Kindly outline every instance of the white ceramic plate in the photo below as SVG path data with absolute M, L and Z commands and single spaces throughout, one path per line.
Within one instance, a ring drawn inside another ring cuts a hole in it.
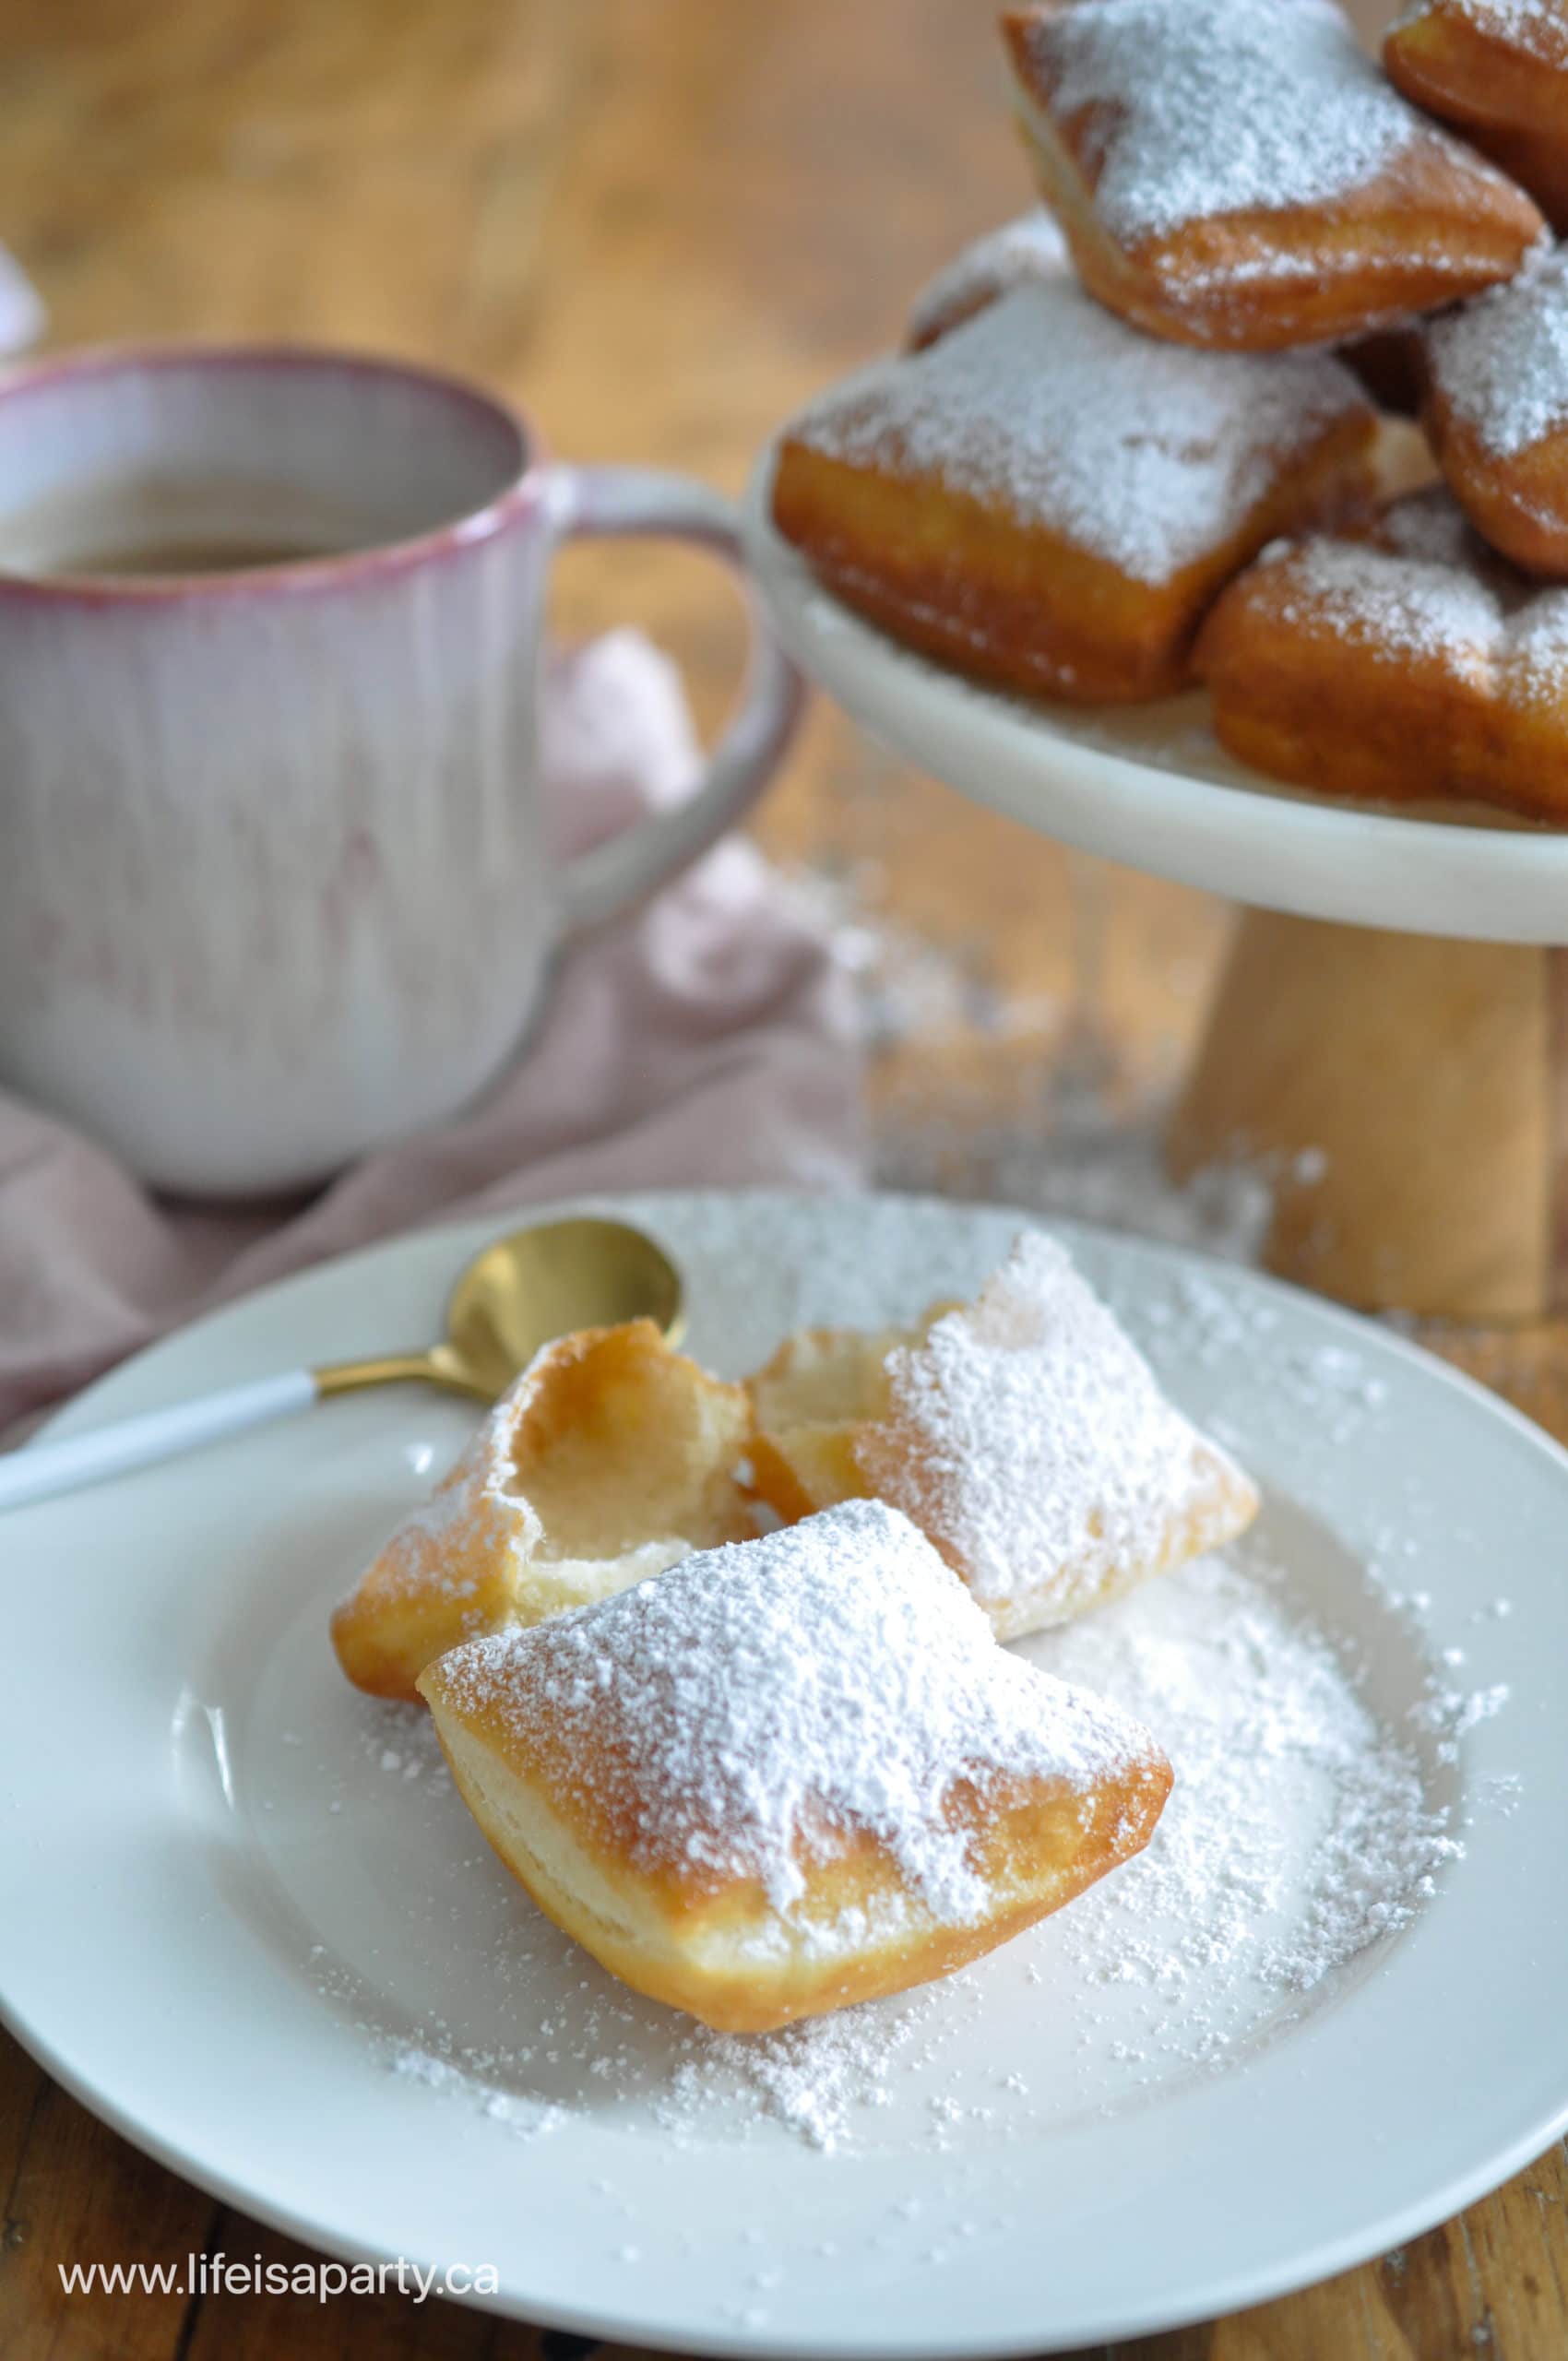
M 1568 831 L 1485 823 L 1482 818 L 1417 818 L 1291 791 L 1231 759 L 1215 740 L 1201 693 L 1144 706 L 1084 708 L 1027 701 L 973 684 L 908 650 L 831 597 L 770 525 L 767 502 L 774 461 L 768 453 L 754 475 L 744 512 L 748 561 L 777 634 L 798 664 L 873 736 L 967 795 L 1057 839 L 1118 861 L 1265 908 L 1432 935 L 1547 944 L 1568 943 Z
M 1524 1420 L 1394 1336 L 1254 1275 L 1061 1225 L 1190 1409 L 1228 1435 L 1264 1480 L 1279 1611 L 1316 1617 L 1360 1662 L 1377 1710 L 1398 1724 L 1458 1646 L 1467 1687 L 1508 1683 L 1510 1699 L 1443 1759 L 1427 1734 L 1422 1777 L 1466 1838 L 1412 1924 L 1303 1996 L 1232 1990 L 1222 2065 L 1185 2037 L 1209 1998 L 1198 1966 L 1149 2038 L 1158 1993 L 1105 1983 L 1087 1996 L 1076 1946 L 1095 1896 L 913 2004 L 915 2029 L 836 2153 L 813 2149 L 672 2015 L 628 1999 L 539 1919 L 481 1845 L 409 1714 L 359 1698 L 341 1682 L 326 1641 L 327 1608 L 466 1431 L 462 1406 L 409 1390 L 346 1401 L 109 1488 L 13 1513 L 1 1526 L 10 1677 L 0 1730 L 0 1979 L 6 2019 L 31 2050 L 87 2103 L 174 2169 L 339 2256 L 495 2264 L 502 2308 L 632 2341 L 751 2353 L 969 2355 L 1075 2345 L 1220 2312 L 1337 2270 L 1429 2226 L 1526 2163 L 1568 2120 L 1560 1999 L 1568 1983 L 1561 1797 L 1568 1791 L 1568 1459 Z M 686 1267 L 695 1352 L 739 1372 L 802 1318 L 886 1319 L 977 1280 L 1008 1245 L 1019 1216 L 922 1201 L 666 1195 L 624 1201 Z M 407 1343 L 434 1332 L 450 1276 L 495 1225 L 425 1235 L 326 1267 L 240 1304 L 143 1356 L 72 1407 L 63 1431 L 297 1361 Z M 1114 1614 L 1166 1613 L 1178 1594 L 1156 1584 Z M 1137 1933 L 1138 1887 L 1101 1888 Z M 1388 1582 L 1430 1602 L 1415 1614 L 1390 1603 Z M 683 2056 L 701 2102 L 671 2082 Z

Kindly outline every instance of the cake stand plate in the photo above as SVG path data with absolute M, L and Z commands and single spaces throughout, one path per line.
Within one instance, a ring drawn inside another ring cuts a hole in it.
M 1568 835 L 1480 813 L 1380 811 L 1277 787 L 1229 758 L 1215 741 L 1202 694 L 1131 707 L 1049 706 L 977 686 L 909 652 L 826 593 L 768 520 L 771 453 L 754 475 L 745 516 L 750 563 L 778 637 L 794 658 L 868 733 L 959 791 L 1061 842 L 1248 905 L 1170 1131 L 1167 1152 L 1179 1177 L 1230 1155 L 1265 1159 L 1277 1175 L 1276 1215 L 1265 1258 L 1282 1274 L 1360 1305 L 1488 1321 L 1538 1319 L 1568 1304 Z

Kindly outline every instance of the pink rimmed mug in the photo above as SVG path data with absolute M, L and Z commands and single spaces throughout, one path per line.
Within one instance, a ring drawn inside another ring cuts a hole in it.
M 552 856 L 539 771 L 537 717 L 544 598 L 552 552 L 576 535 L 671 535 L 739 559 L 731 507 L 698 483 L 651 471 L 549 463 L 525 421 L 491 396 L 425 369 L 297 348 L 153 347 L 88 352 L 8 372 L 0 381 L 0 1081 L 82 1125 L 154 1185 L 212 1197 L 258 1195 L 315 1183 L 359 1155 L 454 1114 L 505 1067 L 539 1014 L 558 951 L 680 872 L 741 815 L 768 782 L 800 712 L 798 677 L 757 625 L 740 707 L 689 801 L 568 861 Z

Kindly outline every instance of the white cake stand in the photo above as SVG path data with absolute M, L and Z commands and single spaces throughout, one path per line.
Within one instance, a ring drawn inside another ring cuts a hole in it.
M 1229 759 L 1214 740 L 1201 694 L 1132 708 L 1047 706 L 980 689 L 906 650 L 829 596 L 767 521 L 771 456 L 758 468 L 746 505 L 750 562 L 778 635 L 797 663 L 873 736 L 964 794 L 1070 846 L 1234 898 L 1247 907 L 1167 1144 L 1179 1176 L 1230 1153 L 1266 1157 L 1280 1176 L 1267 1260 L 1284 1274 L 1359 1304 L 1481 1320 L 1536 1319 L 1568 1304 L 1568 835 L 1474 816 L 1390 813 L 1278 789 Z

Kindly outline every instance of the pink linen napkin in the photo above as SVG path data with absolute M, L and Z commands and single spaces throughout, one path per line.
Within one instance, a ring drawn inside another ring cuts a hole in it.
M 444 1129 L 365 1158 L 307 1204 L 257 1210 L 205 1208 L 154 1200 L 105 1150 L 48 1114 L 0 1091 L 0 1429 L 76 1389 L 160 1333 L 225 1299 L 316 1260 L 406 1228 L 585 1192 L 680 1185 L 853 1186 L 864 1178 L 858 1060 L 850 985 L 824 938 L 754 846 L 729 838 L 638 914 L 568 956 L 529 1050 L 479 1105 Z M 544 764 L 563 850 L 577 850 L 687 792 L 699 757 L 678 676 L 648 641 L 626 630 L 551 660 L 543 715 Z

